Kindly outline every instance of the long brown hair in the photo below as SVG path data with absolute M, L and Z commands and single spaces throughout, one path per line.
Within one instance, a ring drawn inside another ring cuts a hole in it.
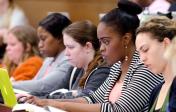
M 88 76 L 91 72 L 94 69 L 103 62 L 103 59 L 100 54 L 99 47 L 100 49 L 100 44 L 98 39 L 97 36 L 97 29 L 95 25 L 91 22 L 87 20 L 85 21 L 83 21 L 75 22 L 64 29 L 63 34 L 66 34 L 72 37 L 75 41 L 79 43 L 80 45 L 85 46 L 87 42 L 88 42 L 92 43 L 93 49 L 94 47 L 95 55 L 94 53 L 94 58 L 89 64 L 87 69 L 81 78 L 79 82 L 79 86 L 82 87 L 83 87 L 86 80 Z
M 84 87 L 85 83 L 86 80 L 89 75 L 96 67 L 105 65 L 106 63 L 105 64 L 104 60 L 101 55 L 100 51 L 97 51 L 95 54 L 94 58 L 89 64 L 87 69 L 85 73 L 81 78 L 79 82 L 79 85 L 82 89 Z

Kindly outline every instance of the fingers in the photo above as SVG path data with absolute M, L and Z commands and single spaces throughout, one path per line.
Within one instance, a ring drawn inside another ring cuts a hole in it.
M 19 94 L 16 95 L 18 103 L 24 103 L 29 102 L 32 98 L 33 100 L 33 96 L 29 95 Z M 28 100 L 29 100 L 29 101 L 28 102 Z
M 25 97 L 30 96 L 32 95 L 26 94 L 16 94 L 16 98 L 18 99 L 22 97 Z
M 17 99 L 18 103 L 25 103 L 27 99 L 27 98 L 28 97 L 25 96 L 21 97 Z

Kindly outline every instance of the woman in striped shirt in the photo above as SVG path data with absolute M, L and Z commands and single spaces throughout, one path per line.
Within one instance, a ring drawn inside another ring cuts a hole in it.
M 131 2 L 127 1 L 119 1 L 118 6 L 119 7 L 112 10 L 103 17 L 99 23 L 97 32 L 99 40 L 101 44 L 100 50 L 102 55 L 109 65 L 113 65 L 110 71 L 110 75 L 102 85 L 94 93 L 89 96 L 81 98 L 74 99 L 75 103 L 69 101 L 71 100 L 67 100 L 60 102 L 58 100 L 54 100 L 42 99 L 42 100 L 32 96 L 27 98 L 27 103 L 32 103 L 41 106 L 46 106 L 48 105 L 63 109 L 67 111 L 76 112 L 136 112 L 143 112 L 149 110 L 149 98 L 150 94 L 154 87 L 163 81 L 163 78 L 158 75 L 155 75 L 146 68 L 139 60 L 139 56 L 135 49 L 135 33 L 136 29 L 139 25 L 139 20 L 137 16 L 141 11 L 141 8 L 137 5 Z

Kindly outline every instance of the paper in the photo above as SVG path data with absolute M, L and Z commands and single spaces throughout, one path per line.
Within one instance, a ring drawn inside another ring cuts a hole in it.
M 23 110 L 29 112 L 66 112 L 66 111 L 56 108 L 49 106 L 43 108 L 35 105 L 24 103 L 26 104 L 17 104 L 13 107 L 12 112 L 17 111 Z
M 54 107 L 48 106 L 44 108 L 46 108 L 46 110 L 48 110 L 50 112 L 67 112 L 65 111 Z
M 41 107 L 35 105 L 29 104 L 17 104 L 13 107 L 12 112 L 22 110 L 24 110 L 28 112 L 50 112 Z

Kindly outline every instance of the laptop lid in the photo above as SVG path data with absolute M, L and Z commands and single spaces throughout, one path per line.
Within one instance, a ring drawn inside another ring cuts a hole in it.
M 10 107 L 13 107 L 16 103 L 17 105 L 17 100 L 12 87 L 11 81 L 10 81 L 8 73 L 6 69 L 0 68 L 0 89 L 4 102 L 4 104 Z

